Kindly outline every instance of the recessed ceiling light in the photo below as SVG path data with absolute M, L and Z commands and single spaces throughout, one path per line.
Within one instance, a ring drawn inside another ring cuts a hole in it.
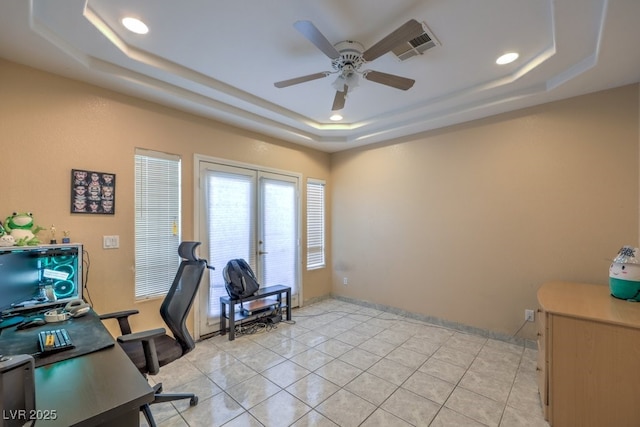
M 335 114 L 330 117 L 330 120 L 335 121 L 339 121 L 343 119 L 343 118 L 344 117 L 339 114 Z
M 514 52 L 510 52 L 503 55 L 499 57 L 496 61 L 497 64 L 502 65 L 510 63 L 516 60 L 519 56 L 519 54 Z
M 130 17 L 124 17 L 121 22 L 128 30 L 137 34 L 147 34 L 149 30 L 146 24 L 140 20 L 136 18 Z

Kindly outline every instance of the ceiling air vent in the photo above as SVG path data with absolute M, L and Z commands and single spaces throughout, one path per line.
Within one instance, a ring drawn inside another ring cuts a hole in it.
M 435 38 L 427 28 L 423 22 L 423 28 L 425 28 L 425 32 L 413 39 L 396 47 L 392 51 L 400 61 L 404 61 L 412 57 L 423 54 L 427 50 L 432 48 L 439 44 Z

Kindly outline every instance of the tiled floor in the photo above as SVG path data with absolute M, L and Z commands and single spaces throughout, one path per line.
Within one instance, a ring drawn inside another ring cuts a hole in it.
M 452 330 L 336 299 L 328 299 L 293 311 L 295 324 L 281 323 L 274 329 L 228 341 L 227 336 L 217 336 L 198 343 L 196 349 L 187 356 L 163 368 L 150 382 L 162 381 L 165 392 L 193 391 L 199 395 L 199 405 L 190 408 L 187 401 L 153 405 L 152 410 L 157 423 L 162 427 L 175 426 L 360 426 L 548 426 L 542 416 L 536 384 L 536 351 L 513 344 Z

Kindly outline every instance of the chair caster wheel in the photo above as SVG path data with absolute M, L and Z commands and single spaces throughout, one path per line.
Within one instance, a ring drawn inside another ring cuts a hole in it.
M 199 397 L 195 396 L 190 399 L 190 406 L 196 406 L 198 403 L 198 398 Z

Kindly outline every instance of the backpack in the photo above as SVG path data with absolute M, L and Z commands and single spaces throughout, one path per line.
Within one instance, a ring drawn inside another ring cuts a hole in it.
M 223 276 L 225 283 L 225 288 L 231 299 L 242 299 L 254 295 L 258 290 L 260 286 L 254 273 L 248 263 L 243 259 L 232 259 L 227 264 L 223 270 Z

